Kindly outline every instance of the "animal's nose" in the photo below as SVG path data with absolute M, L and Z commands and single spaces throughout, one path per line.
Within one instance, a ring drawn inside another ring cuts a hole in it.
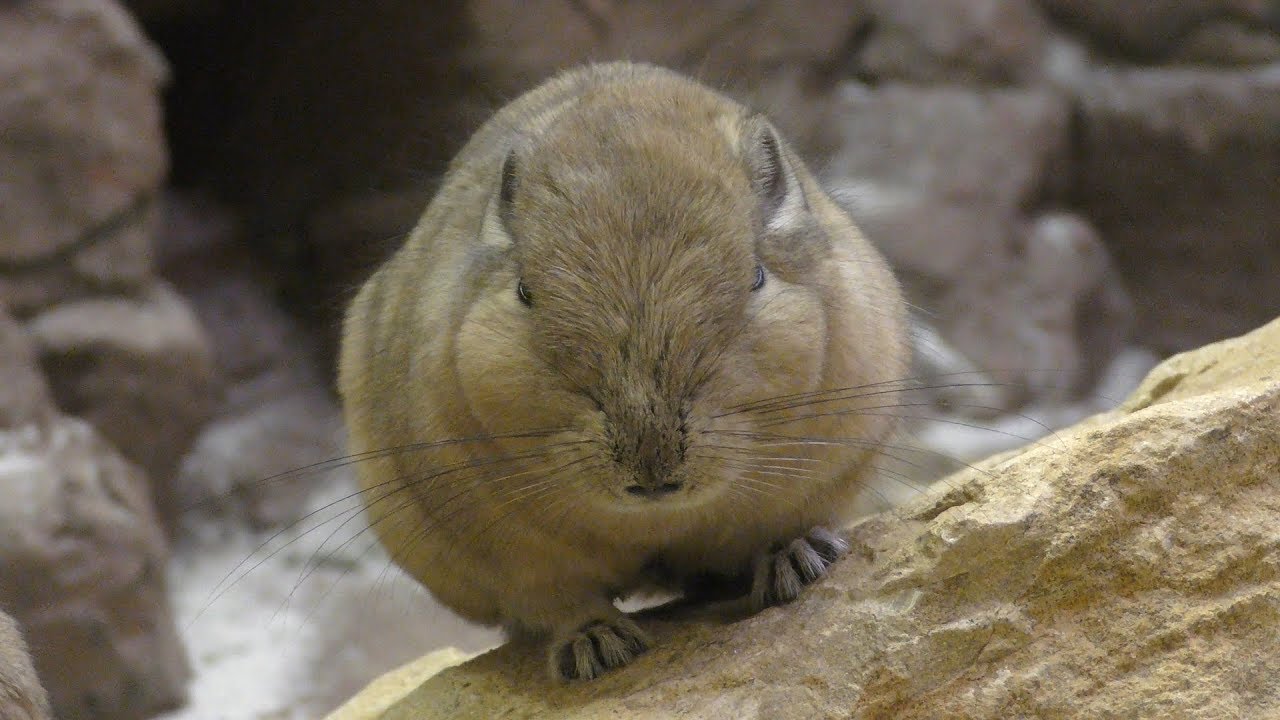
M 679 482 L 670 481 L 657 484 L 634 484 L 626 487 L 626 491 L 630 494 L 635 496 L 656 498 L 668 495 L 677 491 L 681 488 L 683 483 Z

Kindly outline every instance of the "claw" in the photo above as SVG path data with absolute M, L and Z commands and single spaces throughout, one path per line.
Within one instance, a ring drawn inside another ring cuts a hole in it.
M 648 648 L 648 641 L 642 630 L 630 619 L 623 617 L 610 620 L 600 620 L 589 623 L 566 639 L 551 646 L 551 657 L 554 673 L 563 680 L 589 680 L 597 677 L 607 670 L 619 667 L 628 663 Z
M 784 545 L 777 546 L 759 556 L 754 565 L 752 588 L 752 603 L 757 610 L 774 605 L 789 603 L 798 597 L 804 586 L 811 584 L 826 574 L 829 567 L 848 550 L 848 542 L 826 528 L 815 527 L 804 536 Z

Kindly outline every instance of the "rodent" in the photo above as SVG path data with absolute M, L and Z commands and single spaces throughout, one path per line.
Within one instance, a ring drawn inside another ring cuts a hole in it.
M 837 531 L 893 428 L 892 413 L 850 408 L 850 396 L 887 408 L 907 365 L 904 301 L 887 264 L 825 192 L 768 120 L 692 79 L 651 65 L 609 62 L 566 71 L 516 99 L 485 124 L 451 163 L 439 190 L 405 243 L 362 287 L 345 317 L 338 384 L 369 522 L 396 562 L 449 608 L 474 621 L 548 637 L 551 673 L 565 679 L 587 679 L 630 661 L 650 644 L 642 629 L 612 601 L 644 587 L 690 588 L 712 579 L 739 583 L 757 608 L 790 601 L 848 548 Z

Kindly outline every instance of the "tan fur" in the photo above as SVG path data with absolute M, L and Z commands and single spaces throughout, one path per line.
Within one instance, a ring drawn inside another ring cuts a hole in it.
M 358 464 L 369 520 L 395 560 L 443 602 L 469 619 L 570 636 L 587 622 L 618 617 L 611 600 L 651 581 L 655 564 L 677 580 L 706 571 L 733 574 L 749 570 L 753 557 L 818 525 L 839 524 L 870 471 L 874 447 L 891 433 L 890 418 L 875 411 L 794 420 L 849 404 L 801 406 L 772 414 L 723 414 L 739 405 L 781 396 L 896 380 L 905 368 L 903 301 L 884 261 L 784 144 L 779 148 L 788 195 L 776 213 L 766 218 L 756 180 L 768 122 L 700 84 L 659 68 L 617 62 L 564 73 L 511 103 L 481 128 L 452 164 L 442 187 L 402 249 L 367 282 L 347 313 L 339 377 L 353 453 L 554 428 L 546 438 L 476 440 L 401 451 Z M 763 429 L 796 437 L 833 439 L 827 445 L 772 445 L 729 433 Z M 661 480 L 684 483 L 678 492 L 659 498 L 633 497 L 626 487 Z M 507 153 L 514 152 L 514 191 L 508 208 L 500 194 Z M 768 270 L 766 285 L 752 292 L 757 262 Z M 515 288 L 522 279 L 534 298 L 524 307 Z M 887 392 L 863 404 L 883 407 L 893 401 Z M 759 467 L 797 467 L 795 478 Z M 794 422 L 765 428 L 762 422 L 787 417 Z

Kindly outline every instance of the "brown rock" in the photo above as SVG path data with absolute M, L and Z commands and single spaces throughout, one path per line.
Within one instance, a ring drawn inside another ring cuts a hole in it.
M 1280 61 L 1280 34 L 1251 28 L 1235 22 L 1215 21 L 1198 27 L 1183 40 L 1169 58 L 1176 62 L 1233 65 L 1261 64 Z
M 1049 26 L 1032 0 L 873 0 L 872 5 L 872 25 L 858 55 L 857 68 L 863 77 L 926 83 L 1014 83 L 1032 81 L 1041 78 L 1049 39 Z
M 838 55 L 868 17 L 863 3 L 826 0 L 802 0 L 798 2 L 734 0 L 711 3 L 655 3 L 627 1 L 568 3 L 545 0 L 525 4 L 508 0 L 470 0 L 467 10 L 472 35 L 465 58 L 501 82 L 516 80 L 520 86 L 531 85 L 568 66 L 593 59 L 628 57 L 700 73 L 709 79 L 750 77 L 757 70 L 788 64 L 826 64 Z M 521 22 L 510 21 L 519 15 Z
M 547 679 L 541 647 L 511 644 L 441 673 L 389 706 L 370 715 L 336 713 L 331 720 L 362 718 L 751 718 L 994 718 L 1025 717 L 1206 718 L 1272 717 L 1280 715 L 1280 654 L 1273 636 L 1280 619 L 1280 424 L 1280 326 L 1280 319 L 1253 334 L 1171 360 L 1156 370 L 1122 410 L 1099 416 L 1031 448 L 993 458 L 893 512 L 871 518 L 852 529 L 856 551 L 795 603 L 729 624 L 679 615 L 647 623 L 658 644 L 631 666 L 589 683 L 558 685 Z
M 158 508 L 169 523 L 175 511 L 170 485 L 180 459 L 204 421 L 211 415 L 215 398 L 212 353 L 201 327 L 185 300 L 165 284 L 157 281 L 140 298 L 101 298 L 61 304 L 34 317 L 29 326 L 60 409 L 91 422 L 100 432 L 152 478 Z
M 874 88 L 851 82 L 842 86 L 834 114 L 839 120 L 840 147 L 829 159 L 825 173 L 834 183 L 861 179 L 922 194 L 950 205 L 967 206 L 1009 214 L 1034 204 L 1054 188 L 1054 176 L 1062 171 L 1068 146 L 1069 104 L 1053 91 L 1014 89 L 975 90 L 956 87 L 922 88 L 892 84 Z
M 1014 384 L 1006 389 L 1014 399 L 1065 400 L 1085 392 L 1115 355 L 1128 344 L 1133 323 L 1134 307 L 1103 243 L 1090 225 L 1080 217 L 1064 213 L 1049 213 L 1036 218 L 1028 227 L 1018 227 L 1013 243 L 988 253 L 956 275 L 936 307 L 936 318 L 958 350 L 983 368 L 997 370 L 1001 382 Z
M 136 288 L 150 272 L 149 246 L 154 222 L 152 203 L 166 168 L 158 88 L 165 73 L 164 63 L 123 10 L 109 0 L 42 0 L 35 2 L 0 3 L 0 298 L 20 317 L 59 301 L 101 291 Z
M 13 618 L 0 611 L 0 720 L 49 720 L 50 716 L 47 697 L 31 663 L 26 644 Z
M 39 422 L 51 418 L 54 410 L 53 401 L 44 378 L 39 369 L 35 347 L 29 335 L 6 311 L 0 302 L 0 429 L 10 429 L 32 422 Z
M 883 249 L 904 281 L 913 302 L 929 314 L 943 336 L 978 368 L 1000 371 L 1002 407 L 1010 409 L 1032 398 L 1061 399 L 1083 391 L 1130 336 L 1134 310 L 1105 247 L 1089 224 L 1075 215 L 1053 212 L 1036 216 L 1033 209 L 1063 193 L 1069 140 L 1069 108 L 1064 98 L 1048 90 L 986 90 L 847 84 L 834 111 L 841 137 L 826 169 L 827 180 L 872 240 Z
M 1143 58 L 1157 58 L 1163 56 L 1203 25 L 1224 21 L 1233 21 L 1256 27 L 1280 29 L 1280 9 L 1273 0 L 1145 0 L 1141 2 L 1116 2 L 1112 0 L 1040 0 L 1040 4 L 1056 18 L 1069 26 L 1080 29 L 1105 48 Z
M 0 505 L 0 604 L 24 625 L 40 676 L 45 679 L 56 716 L 62 720 L 121 720 L 145 717 L 181 702 L 189 668 L 166 601 L 164 576 L 168 549 L 151 505 L 144 476 L 106 444 L 86 422 L 63 417 L 44 426 L 29 425 L 17 430 L 0 432 L 0 483 L 6 498 Z
M 1180 69 L 1098 70 L 1085 76 L 1075 89 L 1080 103 L 1076 181 L 1073 203 L 1096 225 L 1128 284 L 1138 308 L 1138 338 L 1161 353 L 1175 352 L 1242 332 L 1280 313 L 1280 283 L 1275 282 L 1280 262 L 1280 69 L 1280 65 L 1241 71 Z
M 160 243 L 163 273 L 177 285 L 207 331 L 220 384 L 211 421 L 203 425 L 182 459 L 172 490 L 178 507 L 198 510 L 185 519 L 201 524 L 209 514 L 239 516 L 257 528 L 292 522 L 307 511 L 304 499 L 323 473 L 266 481 L 271 476 L 343 454 L 339 410 L 314 357 L 314 341 L 275 304 L 271 284 L 244 247 L 236 216 L 208 198 L 173 194 L 166 199 L 166 221 Z
M 235 516 L 257 529 L 288 525 L 309 512 L 304 500 L 319 482 L 327 482 L 334 471 L 281 475 L 343 454 L 341 414 L 332 396 L 316 381 L 312 388 L 298 387 L 264 394 L 245 406 L 224 406 L 218 417 L 203 427 L 181 465 L 174 485 L 179 507 L 202 511 L 191 520 L 199 523 L 206 515 Z

